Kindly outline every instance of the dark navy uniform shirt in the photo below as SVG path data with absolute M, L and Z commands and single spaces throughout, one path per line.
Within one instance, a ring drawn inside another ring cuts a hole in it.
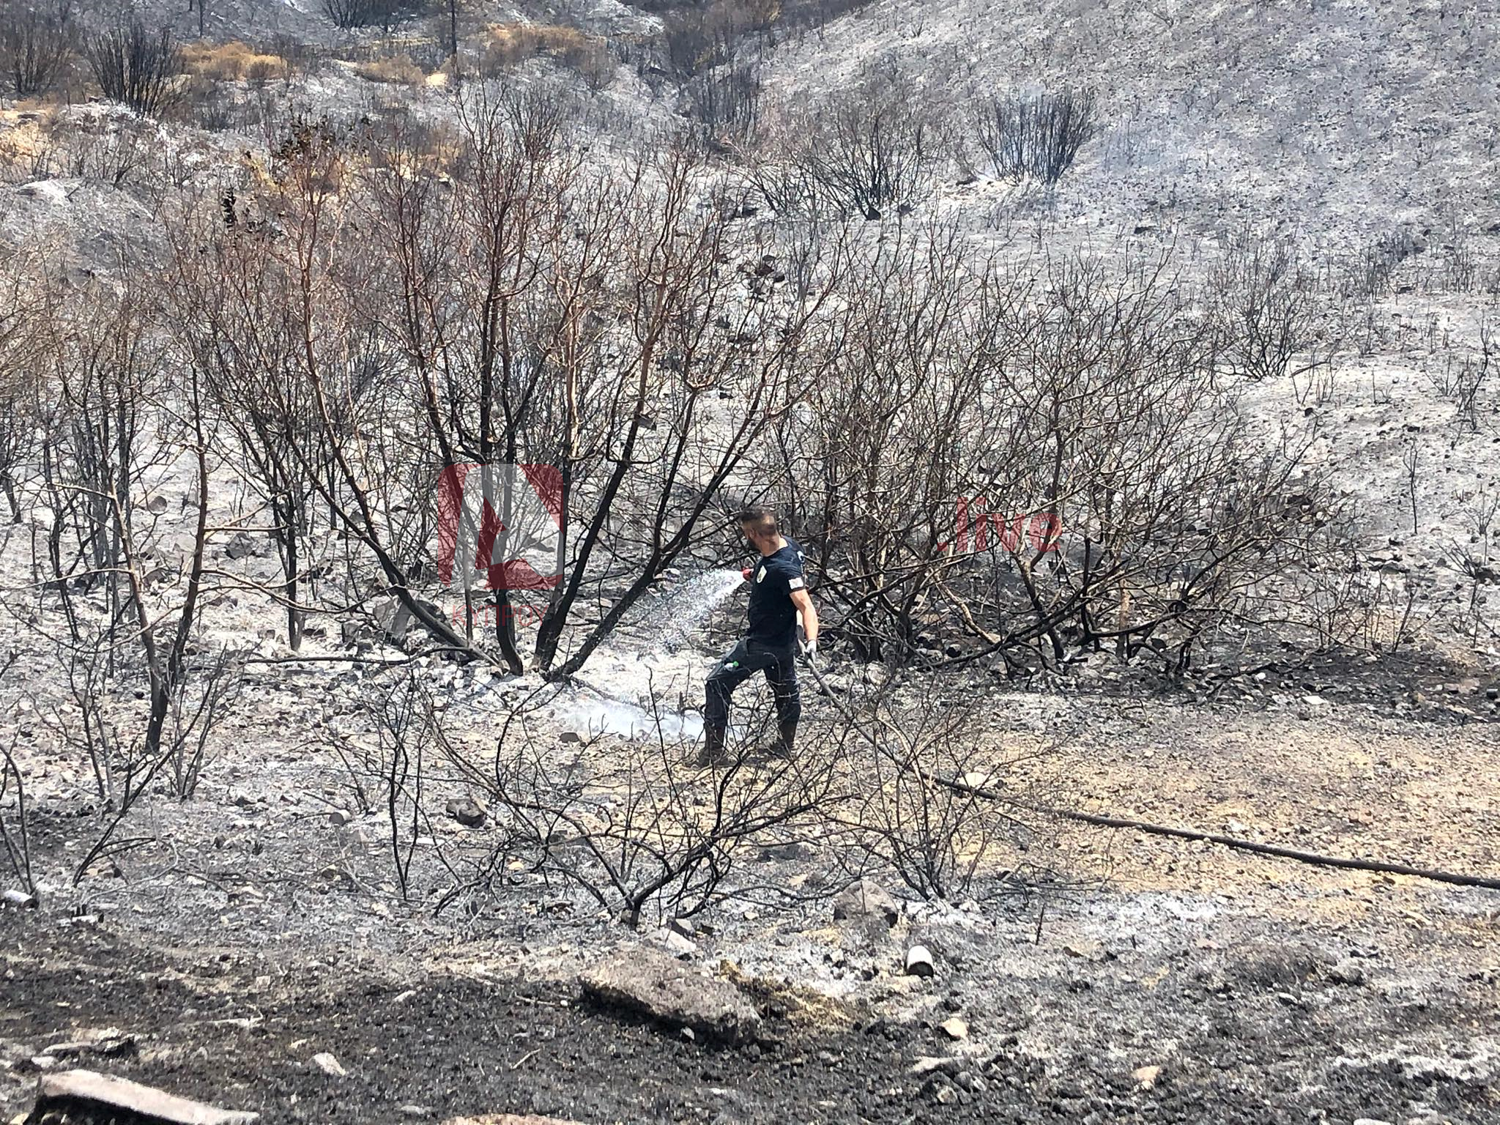
M 775 647 L 790 648 L 795 644 L 797 611 L 791 599 L 792 592 L 805 588 L 803 569 L 804 556 L 799 544 L 787 538 L 786 546 L 769 556 L 762 556 L 752 570 L 748 617 L 747 638 Z

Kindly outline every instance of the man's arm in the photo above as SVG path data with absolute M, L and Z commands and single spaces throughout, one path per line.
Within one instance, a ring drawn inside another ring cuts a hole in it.
M 791 591 L 791 599 L 801 618 L 806 639 L 808 645 L 812 646 L 816 645 L 819 629 L 818 615 L 807 590 L 804 588 Z

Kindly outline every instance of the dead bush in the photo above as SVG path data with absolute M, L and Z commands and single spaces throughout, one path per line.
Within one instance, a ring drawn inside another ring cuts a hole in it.
M 0 838 L 14 874 L 24 892 L 34 895 L 37 889 L 32 870 L 29 823 L 24 782 L 20 769 L 13 757 L 14 735 L 11 745 L 0 749 L 3 760 L 0 764 Z
M 1400 267 L 1421 252 L 1421 245 L 1408 228 L 1396 227 L 1379 235 L 1358 249 L 1345 263 L 1341 290 L 1344 294 L 1369 299 L 1389 295 L 1395 287 L 1394 279 Z
M 11 91 L 18 96 L 36 95 L 50 87 L 68 64 L 76 49 L 77 35 L 70 0 L 56 0 L 36 6 L 20 0 L 6 0 L 0 7 L 0 73 Z
M 425 6 L 423 0 L 323 0 L 323 10 L 336 27 L 347 30 L 369 27 L 378 27 L 387 34 L 400 24 L 418 15 Z
M 1316 309 L 1310 279 L 1301 266 L 1294 246 L 1285 240 L 1263 238 L 1246 229 L 1230 239 L 1218 261 L 1210 268 L 1207 281 L 1218 361 L 1229 374 L 1255 379 L 1279 378 L 1287 373 L 1294 358 L 1310 345 Z
M 787 205 L 879 219 L 891 207 L 909 208 L 929 190 L 935 136 L 931 114 L 907 77 L 887 66 L 871 66 L 857 85 L 832 95 L 807 115 L 791 113 L 758 161 L 756 183 L 771 206 Z
M 625 740 L 605 754 L 593 747 L 600 735 L 561 755 L 530 734 L 526 707 L 513 708 L 502 730 L 491 770 L 466 766 L 474 785 L 483 785 L 490 804 L 506 818 L 520 844 L 520 856 L 538 878 L 578 887 L 625 924 L 638 928 L 649 909 L 660 919 L 689 916 L 739 890 L 732 876 L 748 848 L 771 832 L 816 836 L 819 809 L 836 801 L 832 758 L 751 764 L 748 746 L 739 745 L 733 762 L 708 777 L 682 764 L 690 749 L 667 735 L 660 697 L 652 690 L 653 738 Z
M 821 578 L 819 594 L 837 613 L 843 638 L 862 658 L 932 665 L 987 657 L 1057 666 L 1071 650 L 1112 650 L 1120 659 L 1147 661 L 1175 678 L 1225 630 L 1257 626 L 1272 635 L 1295 614 L 1296 577 L 1317 564 L 1309 537 L 1330 519 L 1316 478 L 1292 485 L 1308 468 L 1301 439 L 1266 453 L 1215 374 L 1213 335 L 1160 262 L 1116 275 L 1087 258 L 1052 262 L 1040 280 L 970 254 L 962 235 L 947 225 L 912 228 L 850 256 L 834 352 L 829 354 L 803 416 L 777 427 L 780 463 L 762 468 L 795 526 L 809 529 Z
M 912 692 L 899 679 L 880 682 L 880 686 L 836 697 L 832 727 L 823 742 L 860 780 L 844 806 L 823 806 L 830 823 L 829 837 L 848 848 L 842 860 L 856 876 L 871 870 L 893 871 L 905 885 L 925 899 L 959 901 L 972 895 L 982 882 L 1019 880 L 1022 869 L 1047 863 L 1038 844 L 1041 816 L 1014 803 L 1021 794 L 1009 789 L 1004 800 L 994 796 L 1006 785 L 1019 758 L 985 737 L 984 697 L 965 700 L 943 697 L 932 684 Z
M 1000 95 L 976 96 L 971 103 L 971 124 L 976 138 L 990 160 L 996 176 L 1017 181 L 1029 177 L 1049 185 L 1057 183 L 1075 162 L 1080 149 L 1100 132 L 1096 96 L 1092 91 L 1067 89 L 1057 92 L 1032 95 Z
M 158 116 L 178 102 L 180 91 L 179 77 L 184 69 L 182 52 L 168 28 L 151 32 L 138 16 L 109 29 L 84 38 L 83 54 L 105 97 L 126 105 L 143 116 Z
M 748 140 L 757 125 L 762 85 L 759 68 L 749 61 L 736 61 L 706 71 L 690 79 L 683 87 L 685 103 L 691 117 L 705 126 L 710 136 L 721 143 L 727 138 L 742 142 Z

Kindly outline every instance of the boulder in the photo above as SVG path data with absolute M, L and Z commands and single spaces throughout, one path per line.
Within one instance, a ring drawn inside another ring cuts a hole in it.
M 735 1044 L 753 1041 L 760 1027 L 760 1016 L 744 995 L 733 985 L 704 975 L 661 949 L 639 948 L 620 951 L 580 975 L 579 980 L 585 995 L 599 1004 L 635 1012 L 673 1028 L 691 1028 L 695 1034 Z

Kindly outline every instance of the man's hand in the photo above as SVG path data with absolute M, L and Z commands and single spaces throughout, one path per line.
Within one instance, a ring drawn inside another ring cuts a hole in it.
M 749 567 L 745 567 L 740 571 L 745 582 L 749 582 L 752 580 L 753 572 L 753 568 Z
M 817 643 L 820 626 L 816 610 L 806 589 L 800 588 L 791 592 L 791 598 L 800 618 L 806 640 L 802 642 L 801 651 L 810 663 L 816 664 Z

